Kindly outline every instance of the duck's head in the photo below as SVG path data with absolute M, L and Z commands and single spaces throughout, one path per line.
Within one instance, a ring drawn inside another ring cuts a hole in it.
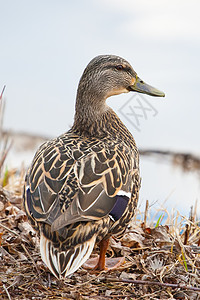
M 147 84 L 142 80 L 138 77 L 137 73 L 133 70 L 132 66 L 124 59 L 120 57 L 112 55 L 100 55 L 91 60 L 87 66 L 80 80 L 78 92 L 78 96 L 85 98 L 84 95 L 85 93 L 90 99 L 99 100 L 104 100 L 113 95 L 117 95 L 123 93 L 133 91 L 146 94 L 153 96 L 159 97 L 163 97 L 166 95 L 157 89 Z

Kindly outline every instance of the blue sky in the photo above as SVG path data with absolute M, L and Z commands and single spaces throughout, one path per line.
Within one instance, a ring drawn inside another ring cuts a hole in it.
M 100 54 L 117 54 L 128 60 L 141 78 L 145 81 L 164 91 L 166 95 L 165 99 L 144 96 L 159 113 L 153 118 L 150 114 L 147 120 L 141 120 L 141 131 L 139 132 L 120 114 L 119 109 L 133 95 L 127 94 L 113 97 L 108 100 L 108 104 L 113 107 L 136 138 L 137 143 L 141 147 L 169 149 L 198 152 L 200 147 L 198 135 L 200 121 L 199 117 L 200 107 L 199 85 L 200 81 L 199 69 L 200 65 L 200 22 L 199 17 L 200 5 L 199 1 L 169 1 L 149 0 L 137 1 L 132 0 L 118 1 L 111 0 L 83 1 L 46 0 L 40 1 L 22 0 L 14 1 L 1 1 L 0 35 L 1 39 L 0 63 L 1 67 L 0 80 L 0 87 L 6 84 L 5 94 L 7 103 L 5 119 L 5 127 L 14 130 L 20 130 L 52 136 L 58 135 L 68 130 L 73 121 L 74 108 L 77 85 L 84 68 L 93 57 Z

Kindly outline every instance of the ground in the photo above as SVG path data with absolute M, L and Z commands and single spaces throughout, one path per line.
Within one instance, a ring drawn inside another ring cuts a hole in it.
M 138 211 L 122 239 L 111 239 L 107 256 L 125 256 L 125 263 L 117 270 L 108 272 L 104 271 L 99 273 L 86 270 L 82 268 L 64 280 L 57 280 L 48 270 L 41 260 L 39 249 L 39 238 L 28 222 L 27 218 L 23 209 L 21 193 L 22 181 L 18 180 L 12 192 L 2 188 L 0 190 L 0 299 L 105 299 L 200 299 L 200 292 L 199 271 L 200 265 L 199 228 L 191 217 L 189 221 L 178 214 L 165 220 L 165 224 L 161 226 L 161 217 L 155 222 L 149 218 L 148 204 L 144 216 Z M 98 244 L 94 250 L 93 256 L 98 254 Z

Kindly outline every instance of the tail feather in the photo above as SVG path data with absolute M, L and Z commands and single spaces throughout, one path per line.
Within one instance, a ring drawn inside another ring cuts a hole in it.
M 94 247 L 96 240 L 96 234 L 88 241 L 82 244 L 76 246 L 66 251 L 59 251 L 59 249 L 54 247 L 53 242 L 48 239 L 41 232 L 40 239 L 40 250 L 42 259 L 47 266 L 54 275 L 56 277 L 61 279 L 75 272 L 90 256 Z

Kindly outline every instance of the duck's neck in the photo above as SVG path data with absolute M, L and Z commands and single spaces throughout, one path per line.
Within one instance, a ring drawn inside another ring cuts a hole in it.
M 122 140 L 127 139 L 130 143 L 136 145 L 133 137 L 126 127 L 119 118 L 113 110 L 108 106 L 107 106 L 105 101 L 95 101 L 89 100 L 81 101 L 80 98 L 77 98 L 76 105 L 76 109 L 73 127 L 72 128 L 73 131 L 80 135 L 88 137 L 99 137 L 99 138 L 111 135 Z
M 100 136 L 105 135 L 105 132 L 107 132 L 108 123 L 110 123 L 109 120 L 109 116 L 111 112 L 111 110 L 105 103 L 101 105 L 96 103 L 92 103 L 91 101 L 87 101 L 81 102 L 83 101 L 77 101 L 76 104 L 76 108 L 73 127 L 72 126 L 72 130 L 80 134 L 80 135 L 91 136 Z
M 92 136 L 97 135 L 99 131 L 103 130 L 103 128 L 101 129 L 102 118 L 108 109 L 108 107 L 106 104 L 106 97 L 103 89 L 97 90 L 96 89 L 93 82 L 87 81 L 83 75 L 79 84 L 77 93 L 75 113 L 74 122 L 72 129 L 80 134 Z

